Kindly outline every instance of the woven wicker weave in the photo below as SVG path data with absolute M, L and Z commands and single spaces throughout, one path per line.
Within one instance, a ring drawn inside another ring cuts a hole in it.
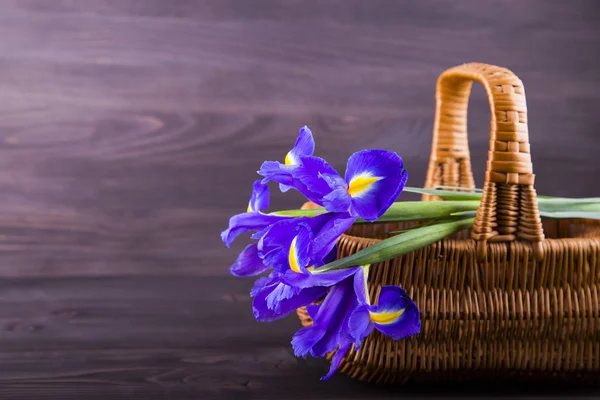
M 366 339 L 360 352 L 350 351 L 341 366 L 342 371 L 357 379 L 383 383 L 404 382 L 410 377 L 416 380 L 501 379 L 580 378 L 600 383 L 600 222 L 584 220 L 541 220 L 538 212 L 529 147 L 525 96 L 522 83 L 510 70 L 489 65 L 472 63 L 446 70 L 438 80 L 436 97 L 437 105 L 431 158 L 426 183 L 427 188 L 439 185 L 474 187 L 469 155 L 466 126 L 468 100 L 473 80 L 485 87 L 491 109 L 491 135 L 482 201 L 473 228 L 401 257 L 372 266 L 369 278 L 371 298 L 377 299 L 381 285 L 399 285 L 405 288 L 421 310 L 422 329 L 420 335 L 396 342 L 375 331 Z M 350 255 L 380 240 L 382 233 L 398 230 L 411 224 L 358 224 L 339 240 L 339 257 Z M 304 308 L 297 312 L 304 326 L 312 323 Z

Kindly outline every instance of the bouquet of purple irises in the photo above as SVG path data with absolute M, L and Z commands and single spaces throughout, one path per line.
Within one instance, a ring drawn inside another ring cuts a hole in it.
M 322 379 L 331 377 L 350 348 L 360 351 L 361 341 L 375 329 L 397 341 L 420 332 L 420 312 L 405 290 L 397 286 L 382 286 L 376 303 L 369 298 L 368 279 L 370 265 L 406 253 L 437 241 L 450 234 L 471 226 L 482 194 L 476 190 L 466 194 L 454 191 L 405 188 L 408 175 L 400 156 L 388 150 L 362 150 L 349 157 L 344 178 L 323 159 L 313 155 L 315 146 L 311 131 L 306 126 L 301 129 L 295 144 L 285 157 L 284 162 L 264 161 L 258 172 L 264 179 L 255 181 L 246 212 L 231 217 L 228 228 L 220 235 L 228 247 L 238 235 L 251 232 L 254 241 L 241 252 L 230 270 L 234 276 L 247 277 L 270 273 L 256 280 L 251 292 L 255 320 L 269 322 L 281 318 L 304 306 L 314 322 L 312 326 L 300 329 L 294 336 L 291 343 L 296 356 L 322 357 L 334 351 L 330 370 Z M 384 240 L 349 257 L 336 261 L 338 238 L 354 224 L 378 221 L 398 221 L 419 219 L 435 221 Z M 564 199 L 539 197 L 540 215 L 548 217 L 600 218 L 600 199 Z M 269 204 L 269 181 L 277 182 L 282 193 L 294 188 L 321 209 L 313 210 L 293 210 L 264 213 Z M 395 202 L 402 190 L 434 194 L 448 201 L 414 202 Z

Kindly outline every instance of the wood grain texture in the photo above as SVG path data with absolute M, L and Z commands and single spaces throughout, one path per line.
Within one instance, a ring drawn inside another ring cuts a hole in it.
M 247 399 L 392 399 L 402 395 L 411 397 L 446 398 L 449 390 L 453 397 L 516 395 L 522 397 L 551 395 L 555 398 L 567 398 L 572 395 L 591 396 L 596 392 L 589 389 L 570 390 L 553 388 L 495 387 L 387 388 L 364 384 L 338 374 L 326 384 L 317 379 L 326 372 L 328 365 L 324 360 L 304 360 L 295 358 L 287 343 L 299 324 L 295 318 L 268 324 L 253 322 L 247 295 L 248 281 L 224 277 L 206 278 L 122 277 L 117 278 L 10 278 L 0 283 L 0 342 L 0 399 L 127 399 Z
M 0 271 L 1 276 L 152 274 L 222 275 L 235 254 L 221 249 L 217 236 L 229 217 L 245 203 L 254 174 L 263 159 L 282 159 L 301 125 L 308 124 L 316 131 L 319 153 L 341 170 L 348 155 L 367 146 L 397 150 L 406 161 L 412 186 L 423 184 L 432 131 L 434 84 L 439 73 L 450 66 L 475 59 L 512 68 L 525 82 L 529 101 L 533 158 L 538 192 L 550 195 L 597 196 L 593 183 L 600 169 L 596 154 L 600 141 L 598 112 L 600 87 L 595 50 L 600 43 L 597 8 L 593 2 L 571 2 L 568 8 L 558 2 L 489 2 L 485 7 L 473 2 L 437 2 L 433 6 L 382 1 L 365 6 L 361 1 L 257 2 L 176 2 L 116 1 L 0 1 L 0 184 L 4 191 L 0 204 L 0 247 L 4 250 Z M 474 167 L 481 185 L 486 154 L 489 113 L 481 88 L 475 88 L 469 124 Z M 274 204 L 293 207 L 302 200 L 293 194 Z
M 564 2 L 539 0 L 462 1 L 261 0 L 167 1 L 159 0 L 0 0 L 0 399 L 73 398 L 175 398 L 338 399 L 372 397 L 395 398 L 398 392 L 360 384 L 338 376 L 325 385 L 317 381 L 326 366 L 321 362 L 294 359 L 288 343 L 298 323 L 293 319 L 269 326 L 253 322 L 247 295 L 251 283 L 227 277 L 227 268 L 244 244 L 236 243 L 229 251 L 220 243 L 219 232 L 226 227 L 228 217 L 243 209 L 261 161 L 283 158 L 301 126 L 308 123 L 316 135 L 318 153 L 342 171 L 351 152 L 370 147 L 396 150 L 404 158 L 413 186 L 423 185 L 430 150 L 436 78 L 447 67 L 474 60 L 509 67 L 523 80 L 527 92 L 532 152 L 538 194 L 570 196 L 598 196 L 600 129 L 600 54 L 600 5 L 593 0 Z M 470 142 L 476 181 L 481 186 L 488 144 L 489 114 L 482 88 L 475 87 L 469 118 Z M 303 202 L 299 194 L 274 194 L 274 208 L 295 207 Z M 418 396 L 422 387 L 407 393 Z

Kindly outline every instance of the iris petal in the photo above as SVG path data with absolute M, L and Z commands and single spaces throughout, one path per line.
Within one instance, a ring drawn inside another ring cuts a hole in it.
M 416 305 L 408 295 L 402 288 L 395 286 L 384 286 L 381 290 L 378 305 L 370 307 L 370 314 L 371 320 L 379 331 L 395 340 L 414 335 L 420 332 L 420 314 Z
M 229 270 L 232 275 L 240 277 L 245 277 L 258 275 L 268 270 L 269 268 L 258 255 L 257 244 L 250 244 L 241 252 L 235 262 Z
M 293 337 L 291 342 L 294 353 L 297 356 L 305 358 L 315 344 L 319 342 L 325 333 L 325 330 L 317 328 L 313 325 L 300 329 Z
M 255 296 L 264 289 L 268 286 L 272 285 L 274 282 L 274 274 L 272 274 L 267 277 L 263 277 L 259 278 L 255 281 L 253 286 L 250 292 L 250 296 L 253 297 Z
M 291 166 L 296 166 L 301 163 L 300 156 L 313 156 L 315 145 L 311 130 L 306 125 L 300 129 L 298 137 L 293 148 L 287 153 L 284 161 L 284 165 Z M 281 192 L 286 192 L 293 187 L 280 182 L 279 187 Z
M 306 307 L 307 312 L 310 318 L 313 319 L 315 318 L 317 314 L 319 309 L 319 305 L 313 304 L 311 304 Z
M 323 197 L 323 207 L 329 211 L 343 213 L 352 212 L 352 198 L 348 193 L 346 188 L 339 188 L 332 191 Z
M 319 260 L 323 259 L 331 252 L 340 236 L 352 226 L 356 219 L 347 213 L 326 213 L 312 219 L 320 218 L 311 225 L 314 233 L 314 237 L 311 250 L 311 256 L 313 259 L 313 263 L 317 264 Z
M 383 286 L 380 292 L 378 300 L 377 308 L 380 310 L 392 310 L 397 309 L 404 308 L 409 305 L 414 305 L 412 300 L 404 289 L 398 286 Z
M 280 184 L 280 189 L 283 188 L 286 192 L 289 188 L 293 188 L 301 193 L 311 201 L 322 206 L 322 197 L 330 191 L 326 184 L 314 185 L 310 182 L 306 183 L 299 179 L 299 176 L 305 176 L 307 173 L 306 169 L 312 170 L 310 160 L 308 166 L 300 165 L 287 165 L 274 161 L 265 161 L 257 172 L 265 178 L 261 181 L 265 184 L 270 181 L 274 181 Z M 314 157 L 308 157 L 309 160 Z
M 326 161 L 321 158 L 313 156 L 301 156 L 302 167 L 298 169 L 297 174 L 296 172 L 297 179 L 307 185 L 311 186 L 311 189 L 321 194 L 327 193 L 332 189 L 325 177 L 331 176 L 332 177 L 339 176 L 339 173 Z
M 259 180 L 256 180 L 253 185 L 253 189 L 249 203 L 247 211 L 250 212 L 257 212 L 268 208 L 270 201 L 270 195 L 268 185 L 264 184 Z
M 324 272 L 320 273 L 313 271 L 308 271 L 305 273 L 296 273 L 292 271 L 288 271 L 282 275 L 282 281 L 292 286 L 300 288 L 305 288 L 317 286 L 333 286 L 356 273 L 358 268 L 349 268 L 345 269 Z
M 261 166 L 257 172 L 264 177 L 261 181 L 261 183 L 265 184 L 272 180 L 279 183 L 285 184 L 291 186 L 294 182 L 292 172 L 298 167 L 293 165 L 286 165 L 281 163 L 277 161 L 264 161 Z
M 330 193 L 332 189 L 321 175 L 339 175 L 334 168 L 321 158 L 312 156 L 300 156 L 301 165 L 295 166 L 282 166 L 276 174 L 272 165 L 264 163 L 258 173 L 264 176 L 263 182 L 268 180 L 272 180 L 294 188 L 304 195 L 307 199 L 318 205 L 323 206 L 323 198 Z
M 384 150 L 365 150 L 353 154 L 348 161 L 345 179 L 348 184 L 348 194 L 352 197 L 352 207 L 358 215 L 368 221 L 374 221 L 382 215 L 396 199 L 404 187 L 408 176 L 407 172 L 404 168 L 403 161 L 396 153 Z
M 356 273 L 354 277 L 354 287 L 355 293 L 357 297 L 358 303 L 362 305 L 366 305 L 370 304 L 369 293 L 367 284 L 368 284 L 369 265 L 361 267 Z
M 318 178 L 322 179 L 328 186 L 331 190 L 342 189 L 347 190 L 348 187 L 346 182 L 332 167 L 330 171 L 319 171 Z
M 317 358 L 323 357 L 327 354 L 333 351 L 337 348 L 339 343 L 341 330 L 324 329 L 326 330 L 320 340 L 313 345 L 310 351 L 311 356 Z
M 287 247 L 291 241 L 297 234 L 298 228 L 300 224 L 310 219 L 307 217 L 297 217 L 293 218 L 289 218 L 278 221 L 267 228 L 263 236 L 259 240 L 258 246 L 262 257 L 269 248 Z
M 289 268 L 294 272 L 300 274 L 304 274 L 308 273 L 307 268 L 311 266 L 311 260 L 309 256 L 311 243 L 314 235 L 306 224 L 301 224 L 298 228 L 298 234 L 295 236 L 290 244 L 288 252 L 288 258 Z
M 312 156 L 314 152 L 315 147 L 315 143 L 311 131 L 306 125 L 300 129 L 299 134 L 294 146 L 287 154 L 285 158 L 285 165 L 298 165 L 301 163 L 300 156 Z
M 229 227 L 221 233 L 221 238 L 228 248 L 232 244 L 236 237 L 243 233 L 260 231 L 277 222 L 291 218 L 289 217 L 279 216 L 275 215 L 258 213 L 259 212 L 252 212 L 248 213 L 243 213 L 235 215 L 229 219 Z
M 281 305 L 284 301 L 294 297 L 300 290 L 297 288 L 287 285 L 283 283 L 279 283 L 273 286 L 269 292 L 265 297 L 265 301 L 268 309 L 279 313 L 281 309 Z
M 354 339 L 357 350 L 360 348 L 360 344 L 362 340 L 366 337 L 372 332 L 374 328 L 374 324 L 371 322 L 369 310 L 367 305 L 363 305 L 354 310 L 349 319 L 348 324 L 350 336 Z
M 305 289 L 294 288 L 284 284 L 275 273 L 268 278 L 262 278 L 257 281 L 251 293 L 253 297 L 253 312 L 256 320 L 262 322 L 268 322 L 276 320 L 286 316 L 300 307 L 306 306 L 314 302 L 323 296 L 327 292 L 327 288 L 323 287 L 313 287 Z
M 347 352 L 351 346 L 351 341 L 345 341 L 345 343 L 340 346 L 335 355 L 332 357 L 330 369 L 326 375 L 320 378 L 321 382 L 330 379 L 337 370 L 340 364 Z
M 322 357 L 326 354 L 336 349 L 341 335 L 347 335 L 348 319 L 351 313 L 357 307 L 356 297 L 353 291 L 353 278 L 348 278 L 332 287 L 313 319 L 315 329 L 321 329 L 326 332 L 319 341 L 312 346 L 309 353 L 314 357 Z

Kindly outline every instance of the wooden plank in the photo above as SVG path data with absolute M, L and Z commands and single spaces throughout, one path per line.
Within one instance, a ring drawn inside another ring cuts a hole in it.
M 248 294 L 250 282 L 236 278 L 132 277 L 128 278 L 87 278 L 3 279 L 0 284 L 0 396 L 5 399 L 106 399 L 136 398 L 217 399 L 229 398 L 278 399 L 358 399 L 363 398 L 392 399 L 401 394 L 407 398 L 446 398 L 449 393 L 455 396 L 528 394 L 518 386 L 507 389 L 491 386 L 425 388 L 421 386 L 405 388 L 382 388 L 357 382 L 339 374 L 325 384 L 318 379 L 328 368 L 325 360 L 302 360 L 294 357 L 289 345 L 290 338 L 300 326 L 295 316 L 270 324 L 263 324 L 253 321 Z M 533 387 L 529 393 L 569 398 L 572 393 Z M 580 393 L 592 395 L 596 392 L 588 390 Z
M 16 395 L 41 390 L 63 399 L 75 392 L 95 399 L 92 392 L 118 395 L 131 394 L 145 395 L 192 394 L 198 398 L 223 398 L 229 395 L 253 393 L 264 396 L 281 380 L 281 394 L 288 384 L 318 388 L 318 377 L 327 369 L 326 362 L 305 363 L 295 359 L 289 347 L 291 336 L 300 326 L 296 318 L 272 324 L 260 324 L 253 321 L 248 294 L 251 285 L 248 281 L 232 278 L 163 278 L 5 280 L 0 283 L 0 363 L 0 385 L 4 394 Z M 296 376 L 312 371 L 312 382 L 299 383 Z
M 415 5 L 399 10 L 397 3 L 381 2 L 381 9 L 369 11 L 358 3 L 346 13 L 325 14 L 313 19 L 317 12 L 295 13 L 297 6 L 309 11 L 305 5 L 275 7 L 261 18 L 260 10 L 269 10 L 269 2 L 261 6 L 225 6 L 204 14 L 200 6 L 197 18 L 135 17 L 140 3 L 130 2 L 130 14 L 82 12 L 75 18 L 61 11 L 73 2 L 63 2 L 56 12 L 36 12 L 39 2 L 23 6 L 26 11 L 7 11 L 0 14 L 0 109 L 15 103 L 77 105 L 124 110 L 186 111 L 217 110 L 294 113 L 324 111 L 334 114 L 352 113 L 357 115 L 415 113 L 430 107 L 436 76 L 447 67 L 468 61 L 482 61 L 505 65 L 515 70 L 524 81 L 532 98 L 595 97 L 600 85 L 592 67 L 592 51 L 600 44 L 600 34 L 581 9 L 571 8 L 567 15 L 562 8 L 541 6 L 536 1 L 524 8 L 499 7 L 511 17 L 495 20 L 495 7 L 468 7 L 468 3 L 438 10 L 431 6 Z M 293 15 L 296 21 L 278 19 L 282 14 Z M 329 3 L 323 11 L 335 8 L 341 3 Z M 561 47 L 564 57 L 556 57 L 556 49 Z M 88 9 L 87 3 L 80 3 L 79 9 Z M 107 7 L 119 9 L 117 1 Z
M 524 3 L 519 0 L 488 0 L 484 6 L 477 0 L 463 0 L 459 2 L 449 3 L 444 0 L 431 0 L 426 3 L 403 0 L 392 3 L 386 0 L 371 0 L 368 5 L 360 0 L 311 0 L 282 2 L 277 0 L 257 0 L 250 3 L 233 0 L 206 1 L 184 0 L 166 3 L 160 0 L 120 0 L 86 1 L 56 0 L 51 3 L 41 0 L 1 0 L 0 9 L 6 13 L 26 12 L 33 14 L 46 13 L 67 14 L 88 14 L 106 16 L 152 17 L 203 20 L 274 20 L 292 22 L 311 20 L 355 24 L 406 25 L 421 26 L 423 20 L 432 22 L 450 24 L 454 27 L 465 27 L 464 21 L 481 25 L 497 23 L 507 24 L 511 23 L 520 24 L 533 21 L 540 23 L 550 19 L 557 19 L 559 29 L 574 19 L 579 19 L 583 24 L 593 26 L 597 9 L 595 0 L 573 0 L 570 7 L 566 7 L 559 1 L 531 0 Z M 506 20 L 501 20 L 499 16 L 505 16 Z

